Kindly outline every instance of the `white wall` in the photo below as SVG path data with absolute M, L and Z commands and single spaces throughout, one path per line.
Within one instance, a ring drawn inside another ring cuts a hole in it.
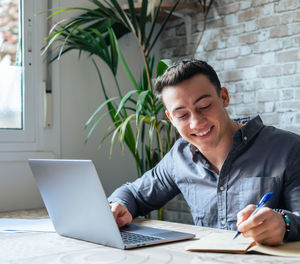
M 63 56 L 59 62 L 55 62 L 50 66 L 52 70 L 53 114 L 53 127 L 45 129 L 43 127 L 42 98 L 42 91 L 43 69 L 38 69 L 35 73 L 35 119 L 35 141 L 29 146 L 24 144 L 19 148 L 12 148 L 11 142 L 0 145 L 0 211 L 7 211 L 20 209 L 41 208 L 43 204 L 27 162 L 27 158 L 58 158 L 89 159 L 93 160 L 100 175 L 105 190 L 108 195 L 117 187 L 123 183 L 136 179 L 137 175 L 134 160 L 126 150 L 123 156 L 116 142 L 112 156 L 109 160 L 109 141 L 98 151 L 98 143 L 110 122 L 109 117 L 85 145 L 84 140 L 87 132 L 82 129 L 85 123 L 102 101 L 103 97 L 96 71 L 91 60 L 83 54 L 79 61 L 77 52 L 72 52 Z M 129 64 L 134 67 L 134 74 L 140 74 L 143 65 L 135 39 L 129 36 L 124 36 L 120 43 L 121 48 Z M 60 9 L 66 6 L 75 6 L 80 3 L 92 4 L 88 1 L 53 0 L 54 8 Z M 122 89 L 126 90 L 130 89 L 129 81 L 120 64 L 119 82 Z M 114 84 L 110 74 L 107 69 L 103 73 L 105 81 L 109 85 Z M 34 57 L 41 59 L 40 52 L 41 42 L 33 49 Z
M 112 156 L 109 160 L 109 140 L 98 150 L 99 143 L 107 128 L 111 123 L 109 117 L 100 125 L 86 144 L 84 142 L 87 132 L 83 128 L 85 123 L 97 108 L 104 100 L 96 70 L 90 58 L 83 56 L 78 60 L 78 52 L 74 52 L 65 55 L 60 62 L 59 80 L 61 103 L 61 158 L 92 159 L 95 163 L 105 189 L 108 195 L 117 187 L 124 182 L 134 180 L 137 176 L 134 160 L 127 151 L 122 155 L 117 141 Z M 138 51 L 137 47 L 133 38 L 129 36 L 125 36 L 121 42 L 121 47 L 130 65 L 139 66 L 136 70 L 141 69 L 142 65 L 141 61 L 137 55 Z M 104 64 L 100 63 L 104 69 L 102 73 L 108 88 L 111 86 L 111 90 L 116 92 L 111 74 Z M 121 67 L 120 69 L 120 85 L 123 92 L 129 89 L 130 85 L 127 77 L 124 73 Z M 118 94 L 114 93 L 115 97 Z

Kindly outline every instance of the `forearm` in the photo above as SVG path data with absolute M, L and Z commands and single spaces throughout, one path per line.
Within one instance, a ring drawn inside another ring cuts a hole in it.
M 112 194 L 108 199 L 109 202 L 118 202 L 126 207 L 133 217 L 136 217 L 141 215 L 145 215 L 151 211 L 161 208 L 166 202 L 170 200 L 180 192 L 177 188 L 171 188 L 171 186 L 168 188 L 164 188 L 161 186 L 158 187 L 157 184 L 153 183 L 153 177 L 146 177 L 149 175 L 145 175 L 143 178 L 139 178 L 134 182 L 125 184 L 118 188 Z
M 115 190 L 108 198 L 109 203 L 119 202 L 121 204 L 126 207 L 132 216 L 133 217 L 139 216 L 138 215 L 138 211 L 136 202 L 135 198 L 130 190 L 128 186 L 128 184 L 125 184 Z
M 173 164 L 172 151 L 171 151 L 165 155 L 165 156 L 154 168 L 148 171 L 141 177 L 137 179 L 131 183 L 126 183 L 116 190 L 113 193 L 109 198 L 109 202 L 118 202 L 126 207 L 133 217 L 141 215 L 145 215 L 151 211 L 161 208 L 166 202 L 170 200 L 180 192 L 176 183 L 173 176 Z

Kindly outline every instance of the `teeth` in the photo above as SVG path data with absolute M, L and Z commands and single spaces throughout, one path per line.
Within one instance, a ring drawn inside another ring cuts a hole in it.
M 208 130 L 198 134 L 194 134 L 197 136 L 203 136 L 209 133 L 210 131 L 210 127 Z

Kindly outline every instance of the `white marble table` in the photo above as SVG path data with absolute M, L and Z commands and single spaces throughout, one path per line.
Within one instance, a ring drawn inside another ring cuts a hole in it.
M 176 263 L 181 264 L 210 263 L 210 264 L 227 263 L 263 264 L 282 263 L 300 263 L 300 258 L 287 258 L 253 254 L 247 254 L 243 255 L 233 254 L 207 253 L 196 253 L 185 251 L 184 247 L 193 241 L 178 242 L 130 250 L 121 250 L 86 242 L 60 236 L 55 233 L 0 233 L 0 263 L 3 264 L 92 264 L 96 263 L 99 264 L 143 264 L 152 263 L 159 264 L 168 263 L 172 264 Z M 188 225 L 152 220 L 136 219 L 135 223 L 143 225 L 165 228 L 186 232 L 195 233 L 197 237 L 201 237 L 211 231 L 211 229 Z M 30 211 L 22 211 L 6 213 L 0 213 L 0 217 L 25 218 L 40 218 L 47 217 L 47 213 L 43 210 L 34 210 Z

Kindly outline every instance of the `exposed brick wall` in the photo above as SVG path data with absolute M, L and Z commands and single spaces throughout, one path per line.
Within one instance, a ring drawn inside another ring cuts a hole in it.
M 227 110 L 232 118 L 249 115 L 260 114 L 265 123 L 300 134 L 300 0 L 215 0 L 209 14 L 207 27 L 197 51 L 196 58 L 205 60 L 215 68 L 219 75 L 222 85 L 228 88 L 231 96 L 230 105 Z M 185 31 L 183 20 L 177 20 L 171 22 L 166 29 L 162 37 L 161 58 L 167 58 L 178 59 L 191 57 L 193 44 L 186 44 Z M 171 205 L 169 210 L 167 205 L 165 216 L 172 215 L 171 221 L 190 222 L 190 217 L 185 218 Z M 202 28 L 203 18 L 202 14 L 196 14 L 193 18 L 192 32 L 194 40 Z M 181 208 L 183 199 L 178 199 Z

